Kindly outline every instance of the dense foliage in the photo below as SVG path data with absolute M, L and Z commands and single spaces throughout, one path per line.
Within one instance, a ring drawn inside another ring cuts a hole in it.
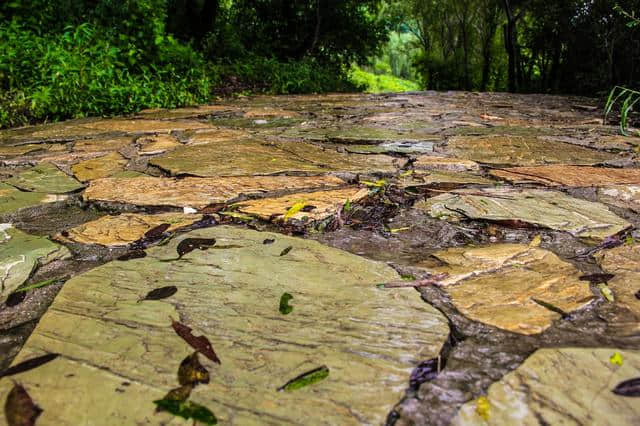
M 129 113 L 147 107 L 173 107 L 210 101 L 214 95 L 247 90 L 277 93 L 297 93 L 354 90 L 355 86 L 348 80 L 348 67 L 344 65 L 371 55 L 386 36 L 386 25 L 376 12 L 381 1 L 297 0 L 11 0 L 0 3 L 0 127 L 21 125 L 30 122 L 86 116 Z

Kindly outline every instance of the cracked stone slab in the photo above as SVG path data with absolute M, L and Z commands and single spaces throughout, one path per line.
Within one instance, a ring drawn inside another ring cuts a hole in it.
M 122 132 L 135 134 L 138 133 L 169 133 L 173 131 L 180 131 L 210 128 L 209 124 L 194 120 L 174 120 L 170 121 L 164 120 L 143 119 L 139 120 L 123 119 L 108 119 L 88 123 L 83 126 L 92 129 L 108 132 Z
M 561 315 L 536 303 L 534 299 L 550 304 L 566 312 L 570 312 L 586 306 L 595 298 L 587 282 L 578 280 L 581 274 L 572 264 L 563 261 L 552 252 L 538 248 L 517 244 L 496 244 L 478 248 L 458 247 L 437 252 L 432 255 L 441 266 L 432 266 L 430 260 L 416 266 L 428 268 L 439 273 L 446 273 L 450 276 L 440 282 L 459 311 L 468 318 L 506 330 L 524 335 L 537 334 L 549 328 L 554 320 L 559 319 Z
M 482 163 L 491 164 L 532 166 L 537 165 L 554 164 L 591 165 L 617 159 L 615 155 L 580 146 L 531 137 L 507 136 L 494 136 L 490 137 L 454 137 L 449 140 L 446 149 L 453 156 Z
M 248 118 L 264 117 L 281 118 L 288 118 L 299 117 L 300 115 L 298 112 L 268 107 L 263 107 L 261 108 L 255 108 L 247 110 L 243 115 L 243 117 Z
M 182 145 L 176 138 L 170 135 L 155 135 L 151 136 L 147 136 L 137 139 L 136 143 L 139 147 L 138 152 L 139 155 L 155 155 L 170 151 Z
M 231 227 L 215 227 L 191 232 L 172 241 L 167 245 L 150 249 L 146 258 L 106 264 L 69 280 L 39 323 L 14 363 L 48 352 L 60 353 L 59 357 L 46 365 L 20 374 L 19 380 L 43 411 L 38 424 L 114 424 L 165 423 L 173 420 L 168 413 L 155 413 L 154 401 L 177 385 L 176 372 L 181 361 L 193 351 L 171 328 L 169 316 L 193 328 L 195 335 L 206 335 L 222 362 L 221 366 L 200 358 L 211 374 L 211 383 L 196 387 L 190 399 L 211 409 L 222 424 L 300 424 L 332 424 L 351 425 L 384 423 L 387 413 L 403 395 L 411 369 L 422 360 L 435 357 L 448 336 L 447 320 L 438 310 L 423 302 L 415 291 L 383 291 L 374 284 L 400 279 L 391 267 L 307 240 Z M 276 392 L 276 388 L 300 374 L 324 364 L 331 370 L 328 379 L 294 392 Z M 161 262 L 176 257 L 176 245 L 186 238 L 215 238 L 218 249 L 196 250 L 185 255 L 181 261 Z M 179 288 L 176 294 L 165 300 L 136 302 L 149 291 L 168 284 Z M 285 291 L 293 295 L 293 312 L 286 316 L 278 313 L 279 299 Z M 13 382 L 4 380 L 0 382 L 0 400 L 4 400 Z M 274 244 L 262 244 L 267 238 L 275 239 Z M 279 255 L 286 247 L 292 247 L 286 255 Z
M 480 167 L 479 164 L 473 161 L 456 158 L 432 156 L 423 155 L 416 158 L 416 160 L 413 164 L 413 167 L 418 170 L 439 170 L 456 172 L 469 171 L 480 171 Z
M 289 138 L 301 138 L 307 140 L 321 142 L 331 142 L 343 144 L 364 145 L 375 145 L 390 142 L 420 143 L 421 142 L 434 142 L 441 139 L 429 133 L 403 131 L 380 127 L 364 127 L 354 126 L 354 127 L 339 129 L 334 128 L 320 129 L 292 129 L 284 133 L 283 136 Z
M 636 212 L 640 212 L 640 185 L 611 185 L 613 186 L 608 186 L 597 188 L 597 198 L 602 202 L 616 206 L 630 209 Z
M 604 271 L 616 275 L 606 284 L 613 293 L 614 303 L 607 303 L 604 307 L 604 311 L 599 316 L 607 321 L 611 330 L 622 335 L 640 335 L 640 300 L 635 296 L 640 290 L 640 245 L 635 244 L 631 245 L 625 245 L 598 252 L 594 256 Z
M 44 151 L 48 149 L 52 145 L 44 144 L 25 144 L 27 145 L 9 146 L 0 146 L 0 156 L 4 157 L 22 155 L 39 151 Z
M 322 220 L 334 215 L 341 210 L 347 201 L 355 203 L 368 196 L 369 190 L 365 188 L 355 187 L 341 189 L 291 194 L 276 198 L 267 198 L 242 202 L 237 204 L 239 212 L 258 217 L 265 220 L 282 221 L 291 208 L 297 205 L 304 204 L 304 208 L 289 217 L 301 221 L 313 221 Z
M 171 213 L 148 215 L 132 213 L 123 213 L 116 216 L 104 216 L 92 221 L 67 230 L 68 236 L 56 235 L 55 239 L 62 242 L 73 242 L 83 244 L 96 244 L 109 247 L 125 246 L 144 237 L 146 232 L 162 224 L 169 224 L 168 232 L 189 226 L 201 219 L 202 215 Z
M 169 153 L 151 159 L 150 163 L 170 172 L 174 175 L 185 174 L 203 177 L 257 175 L 267 175 L 283 173 L 310 173 L 315 174 L 334 171 L 354 172 L 358 171 L 381 172 L 395 171 L 396 160 L 392 157 L 383 156 L 353 155 L 342 154 L 332 150 L 326 150 L 311 144 L 302 143 L 274 144 L 251 140 L 238 141 L 232 140 L 223 140 L 213 144 L 181 147 Z
M 105 153 L 113 151 L 118 151 L 126 148 L 132 145 L 132 137 L 119 137 L 117 138 L 108 138 L 92 139 L 77 141 L 73 144 L 73 151 L 86 153 L 95 152 L 103 152 Z
M 149 109 L 143 110 L 138 113 L 138 117 L 148 119 L 179 119 L 205 117 L 216 114 L 235 111 L 233 107 L 225 105 L 200 105 L 198 106 L 172 109 Z
M 594 425 L 613 426 L 638 424 L 640 420 L 640 405 L 635 398 L 620 396 L 610 392 L 618 383 L 637 376 L 640 369 L 640 351 L 609 348 L 561 348 L 557 349 L 539 349 L 518 368 L 490 386 L 487 397 L 489 405 L 485 420 L 478 413 L 476 400 L 464 404 L 452 422 L 453 426 L 490 425 L 522 425 L 533 426 L 542 424 L 553 425 Z M 623 364 L 619 366 L 611 363 L 610 358 L 616 351 L 622 356 Z
M 516 221 L 566 232 L 578 237 L 596 240 L 600 240 L 618 233 L 630 227 L 630 223 L 614 214 L 603 204 L 570 197 L 561 192 L 542 190 L 518 190 L 498 188 L 488 188 L 475 191 L 459 190 L 454 193 L 443 194 L 417 203 L 416 207 L 427 212 L 431 217 L 458 220 L 466 218 L 502 222 Z
M 83 161 L 73 165 L 71 169 L 77 179 L 83 182 L 91 181 L 92 180 L 111 176 L 122 171 L 129 161 L 117 152 L 113 152 L 104 156 Z
M 83 188 L 83 185 L 59 169 L 55 165 L 48 163 L 42 163 L 17 174 L 11 178 L 6 180 L 5 182 L 20 189 L 25 191 L 38 192 L 52 194 L 62 194 L 72 192 Z
M 640 184 L 640 169 L 601 168 L 601 167 L 578 166 L 564 165 L 550 165 L 548 166 L 526 167 L 517 167 L 490 171 L 491 174 L 517 184 L 528 183 L 539 183 L 551 186 L 565 186 L 578 187 L 603 186 L 625 184 Z
M 6 224 L 0 224 L 0 298 L 4 298 L 27 280 L 37 265 L 44 265 L 58 259 L 70 258 L 70 252 L 64 247 L 54 243 L 45 238 L 27 234 Z
M 237 140 L 242 141 L 246 140 L 250 138 L 250 134 L 242 130 L 221 128 L 216 128 L 214 129 L 206 130 L 195 132 L 189 135 L 187 142 L 187 145 L 191 146 L 233 141 Z
M 0 214 L 4 214 L 13 213 L 25 208 L 33 207 L 45 203 L 49 203 L 63 200 L 68 197 L 64 195 L 60 195 L 21 191 L 12 186 L 0 182 Z
M 241 176 L 239 177 L 200 178 L 187 177 L 182 179 L 153 177 L 120 178 L 116 180 L 112 178 L 98 179 L 90 182 L 89 186 L 83 194 L 84 201 L 99 201 L 123 203 L 141 206 L 162 206 L 189 207 L 200 209 L 212 204 L 229 202 L 241 196 L 257 196 L 279 191 L 293 191 L 307 189 L 315 189 L 337 187 L 346 184 L 341 179 L 331 176 L 259 176 L 251 177 Z
M 435 142 L 388 142 L 377 145 L 348 145 L 345 149 L 349 153 L 370 154 L 396 153 L 413 154 L 419 154 L 433 152 L 434 150 Z
M 428 187 L 449 188 L 453 188 L 464 185 L 494 185 L 496 182 L 481 176 L 466 172 L 460 172 L 441 170 L 437 169 L 429 172 L 425 171 L 415 171 L 409 175 L 405 176 L 401 176 L 398 180 L 400 187 L 405 188 Z

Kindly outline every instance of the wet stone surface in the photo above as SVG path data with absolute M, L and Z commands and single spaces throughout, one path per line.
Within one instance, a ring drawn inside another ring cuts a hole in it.
M 342 94 L 231 99 L 200 107 L 143 111 L 134 117 L 76 120 L 0 132 L 0 371 L 46 353 L 60 354 L 53 361 L 12 375 L 43 411 L 37 424 L 190 424 L 166 412 L 157 412 L 153 401 L 177 394 L 214 412 L 220 424 L 385 424 L 394 425 L 639 424 L 638 398 L 612 392 L 620 383 L 640 377 L 640 278 L 640 170 L 636 153 L 637 139 L 619 136 L 615 127 L 602 124 L 602 111 L 579 106 L 595 105 L 592 100 L 554 96 L 427 92 L 378 95 Z M 186 383 L 185 362 L 195 349 L 210 379 Z M 4 404 L 13 382 L 0 380 L 0 403 Z

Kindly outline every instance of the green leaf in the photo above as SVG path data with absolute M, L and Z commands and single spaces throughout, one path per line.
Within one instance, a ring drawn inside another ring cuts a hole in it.
M 285 292 L 281 295 L 279 306 L 279 310 L 281 314 L 286 315 L 292 312 L 294 308 L 287 303 L 294 297 L 290 294 Z
M 168 399 L 162 399 L 153 401 L 156 405 L 158 411 L 166 411 L 174 415 L 188 420 L 189 419 L 208 425 L 212 425 L 217 424 L 217 419 L 213 413 L 207 408 L 191 401 L 183 401 Z
M 25 292 L 30 290 L 47 286 L 55 283 L 61 281 L 59 278 L 54 278 L 52 279 L 46 280 L 23 287 L 16 290 L 15 289 L 15 293 L 20 292 Z
M 281 391 L 293 391 L 310 385 L 316 383 L 325 379 L 329 376 L 329 370 L 327 366 L 322 366 L 302 374 L 291 380 L 276 390 Z

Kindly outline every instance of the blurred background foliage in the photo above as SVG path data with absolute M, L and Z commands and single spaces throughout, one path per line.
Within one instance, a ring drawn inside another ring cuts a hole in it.
M 372 92 L 420 90 L 492 90 L 520 92 L 570 93 L 599 96 L 615 86 L 638 87 L 640 48 L 639 27 L 633 24 L 640 0 L 558 0 L 336 0 L 6 0 L 0 3 L 0 127 L 85 116 L 124 114 L 150 107 L 174 107 L 211 101 L 217 96 L 261 92 L 282 94 L 364 90 Z

